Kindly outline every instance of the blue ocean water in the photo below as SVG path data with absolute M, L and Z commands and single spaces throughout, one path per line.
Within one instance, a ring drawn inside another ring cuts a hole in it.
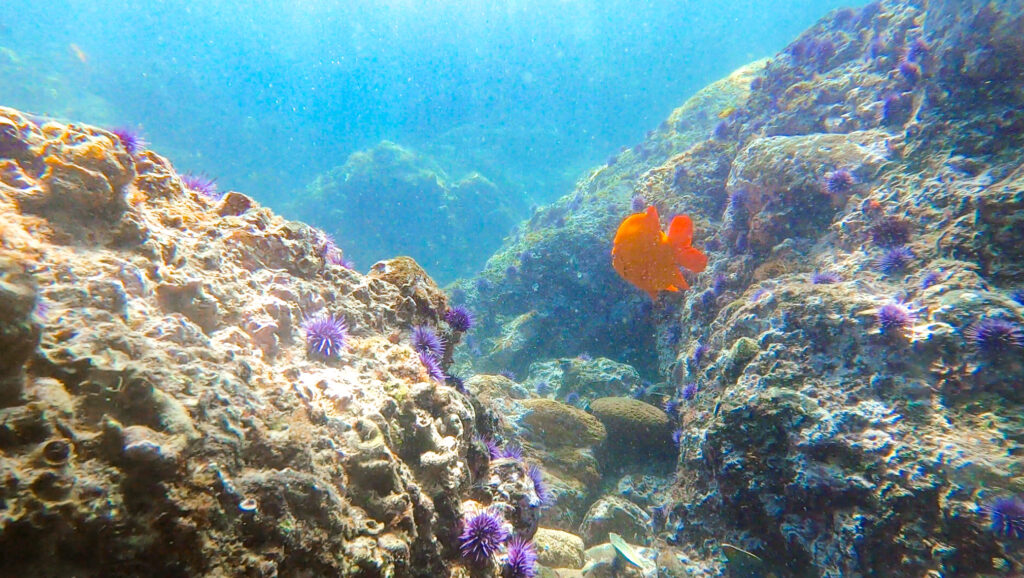
M 221 188 L 243 191 L 279 210 L 304 190 L 315 176 L 343 163 L 349 154 L 385 139 L 435 155 L 456 170 L 478 170 L 506 191 L 541 205 L 568 192 L 579 174 L 625 145 L 632 145 L 696 90 L 755 59 L 772 55 L 830 9 L 851 5 L 850 0 L 634 1 L 332 1 L 132 1 L 12 0 L 0 7 L 0 103 L 25 110 L 95 125 L 140 127 L 153 148 L 171 159 L 181 171 L 205 172 L 218 178 Z

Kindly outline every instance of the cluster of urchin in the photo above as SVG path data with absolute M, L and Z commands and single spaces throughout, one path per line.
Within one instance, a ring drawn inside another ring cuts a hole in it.
M 463 520 L 463 531 L 459 538 L 461 556 L 472 564 L 478 566 L 484 566 L 501 553 L 504 546 L 504 553 L 501 560 L 502 577 L 507 578 L 534 578 L 537 574 L 537 553 L 532 543 L 518 536 L 512 536 L 505 528 L 505 522 L 501 514 L 491 508 L 467 517 Z

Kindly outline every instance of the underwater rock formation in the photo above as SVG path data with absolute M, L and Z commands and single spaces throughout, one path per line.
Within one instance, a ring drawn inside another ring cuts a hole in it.
M 619 464 L 644 463 L 674 455 L 674 449 L 671 442 L 671 423 L 667 414 L 658 408 L 639 400 L 620 397 L 607 397 L 594 400 L 590 405 L 591 411 L 604 425 L 609 433 L 603 450 L 608 457 L 607 461 Z
M 141 147 L 129 149 L 118 135 L 86 126 L 36 122 L 13 110 L 0 108 L 0 479 L 0 550 L 20 555 L 0 557 L 0 575 L 449 575 L 463 567 L 456 553 L 464 497 L 475 480 L 468 459 L 477 421 L 472 400 L 459 390 L 431 378 L 407 340 L 413 325 L 437 326 L 447 307 L 446 297 L 412 259 L 394 259 L 366 277 L 339 265 L 324 248 L 322 233 L 304 224 L 286 221 L 238 192 L 214 198 L 189 190 L 167 160 Z M 525 532 L 537 527 L 538 508 L 505 509 L 506 521 Z M 500 496 L 479 496 L 485 506 L 518 496 L 505 487 Z M 533 493 L 522 468 L 516 483 Z
M 525 210 L 524 202 L 514 195 L 503 192 L 479 173 L 472 173 L 458 180 L 452 179 L 429 158 L 385 140 L 369 150 L 352 153 L 344 164 L 317 178 L 309 187 L 308 192 L 294 203 L 291 212 L 333 234 L 362 271 L 377 261 L 399 255 L 409 255 L 425 266 L 440 283 L 445 284 L 461 276 L 467 276 L 478 270 Z
M 624 284 L 612 268 L 608 252 L 615 229 L 627 212 L 636 183 L 648 169 L 700 142 L 713 130 L 717 112 L 743 102 L 753 73 L 764 66 L 762 62 L 746 68 L 694 96 L 641 144 L 620 154 L 582 179 L 574 193 L 536 212 L 488 262 L 483 272 L 476 279 L 458 284 L 471 307 L 480 312 L 481 324 L 475 335 L 482 345 L 478 368 L 494 372 L 506 367 L 522 374 L 536 358 L 534 351 L 545 351 L 552 357 L 570 357 L 585 352 L 627 363 L 649 373 L 656 370 L 655 342 L 649 329 L 655 315 L 649 299 Z M 697 238 L 701 240 L 703 234 L 698 224 Z
M 583 351 L 629 363 L 656 386 L 630 392 L 649 403 L 662 397 L 680 460 L 674 477 L 652 470 L 654 492 L 621 494 L 650 512 L 654 545 L 688 573 L 718 572 L 748 555 L 763 574 L 844 576 L 886 573 L 952 575 L 1021 572 L 1024 561 L 994 501 L 1019 495 L 1024 487 L 1020 435 L 1024 405 L 1023 255 L 1020 75 L 1024 52 L 1011 34 L 1024 22 L 1024 9 L 1016 2 L 888 2 L 832 12 L 774 57 L 704 91 L 727 93 L 713 110 L 692 103 L 635 148 L 580 181 L 576 191 L 535 215 L 475 279 L 462 285 L 466 301 L 482 313 L 477 367 L 508 364 L 517 372 L 532 364 L 530 380 L 561 385 L 567 360 Z M 690 213 L 711 263 L 684 294 L 664 294 L 654 303 L 610 273 L 610 237 L 623 216 L 654 203 L 662 215 Z M 611 496 L 609 474 L 621 466 L 607 453 L 598 455 L 604 497 Z M 676 128 L 703 122 L 706 128 L 691 140 L 675 140 Z M 609 441 L 620 438 L 605 421 Z M 741 77 L 743 89 L 727 91 Z
M 364 276 L 341 265 L 339 250 L 320 230 L 283 219 L 236 191 L 214 199 L 189 190 L 168 161 L 97 128 L 33 121 L 15 111 L 0 108 L 0 526 L 0 560 L 2 575 L 240 575 L 498 576 L 511 534 L 534 539 L 540 561 L 588 576 L 642 575 L 654 563 L 667 575 L 773 574 L 782 576 L 1013 575 L 1023 572 L 1019 497 L 1024 487 L 1024 279 L 1022 275 L 1021 30 L 1024 8 L 1010 0 L 888 2 L 833 12 L 769 61 L 755 63 L 695 96 L 643 142 L 586 176 L 571 195 L 535 214 L 450 301 L 414 259 L 388 253 Z M 649 203 L 666 216 L 689 213 L 711 262 L 688 291 L 650 301 L 611 272 L 610 237 L 625 214 Z M 398 151 L 383 147 L 383 163 L 427 205 L 452 194 Z M 470 334 L 441 326 L 451 303 L 470 305 L 479 322 Z M 497 374 L 445 380 L 454 354 L 457 365 L 529 375 L 522 382 Z M 431 355 L 414 349 L 413 329 L 444 337 Z M 344 174 L 320 183 L 335 194 Z

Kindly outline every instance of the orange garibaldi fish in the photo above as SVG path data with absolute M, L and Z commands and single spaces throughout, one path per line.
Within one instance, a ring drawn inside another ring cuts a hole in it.
M 693 234 L 693 224 L 689 215 L 678 215 L 672 221 L 667 235 L 662 231 L 657 210 L 654 206 L 649 206 L 644 213 L 632 214 L 624 219 L 617 231 L 612 250 L 612 265 L 621 277 L 648 293 L 655 300 L 659 290 L 677 291 L 690 288 L 678 267 L 683 267 L 698 274 L 706 268 L 708 258 L 703 252 L 691 246 Z

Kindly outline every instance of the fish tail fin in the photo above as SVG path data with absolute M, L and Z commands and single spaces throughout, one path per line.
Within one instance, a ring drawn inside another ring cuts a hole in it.
M 691 246 L 693 235 L 693 226 L 692 219 L 687 215 L 677 215 L 671 222 L 668 235 L 669 242 L 673 248 L 676 262 L 681 266 L 695 273 L 701 272 L 707 267 L 708 258 L 703 252 Z

